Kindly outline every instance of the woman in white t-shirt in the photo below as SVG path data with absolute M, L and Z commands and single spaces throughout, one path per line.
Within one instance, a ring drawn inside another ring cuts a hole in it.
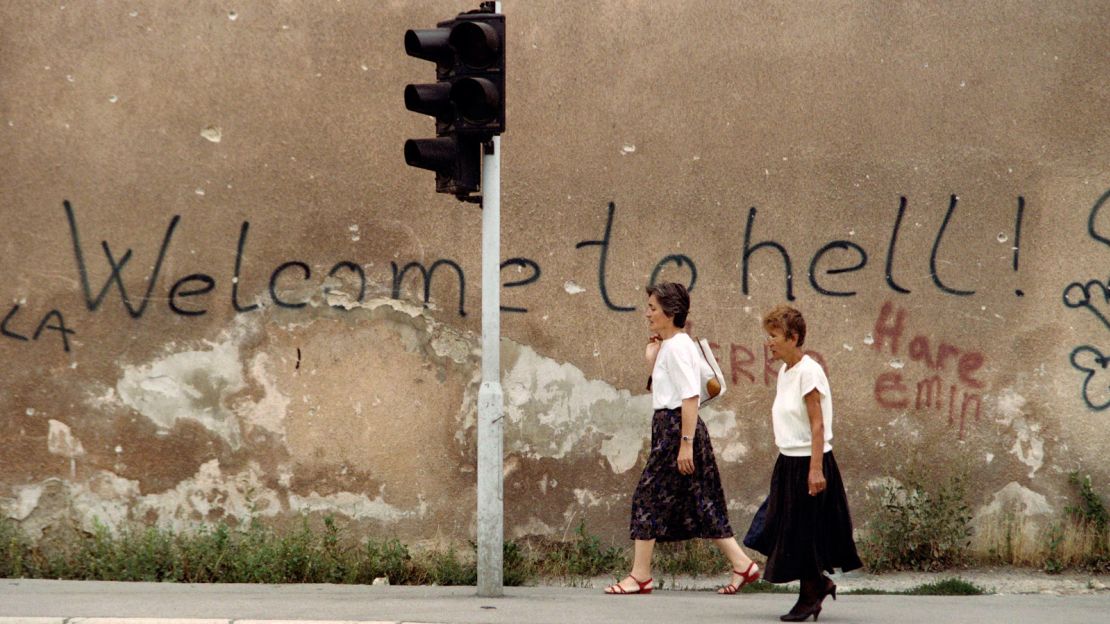
M 832 453 L 833 409 L 828 380 L 822 366 L 801 350 L 806 337 L 806 323 L 800 312 L 786 305 L 779 305 L 763 318 L 763 326 L 768 335 L 767 345 L 772 355 L 781 361 L 772 413 L 774 437 L 780 453 L 773 472 L 762 528 L 756 520 L 744 543 L 767 555 L 764 579 L 777 584 L 800 580 L 800 595 L 793 608 L 779 619 L 785 621 L 805 621 L 811 614 L 816 622 L 826 596 L 835 596 L 835 583 L 823 574 L 837 568 L 847 571 L 862 567 L 852 536 L 852 523 L 840 473 Z
M 693 340 L 683 331 L 690 304 L 687 289 L 678 283 L 662 283 L 648 288 L 647 319 L 651 334 L 645 355 L 652 372 L 649 384 L 654 408 L 650 454 L 632 499 L 630 535 L 634 542 L 634 560 L 630 576 L 604 589 L 607 594 L 651 593 L 653 583 L 651 561 L 655 543 L 700 538 L 711 539 L 732 564 L 733 572 L 729 583 L 718 591 L 723 594 L 734 594 L 743 586 L 760 578 L 759 568 L 744 552 L 734 537 L 713 450 L 705 424 L 697 415 L 700 400 L 703 359 Z

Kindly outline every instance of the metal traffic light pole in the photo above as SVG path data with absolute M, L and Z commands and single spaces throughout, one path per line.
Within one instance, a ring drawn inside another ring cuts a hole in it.
M 503 527 L 503 394 L 500 379 L 500 292 L 500 136 L 494 136 L 490 143 L 492 150 L 484 150 L 482 168 L 482 378 L 478 399 L 477 544 L 477 580 L 479 597 L 497 597 L 503 595 Z
M 482 200 L 482 381 L 478 397 L 477 520 L 477 594 L 483 597 L 503 597 L 503 550 L 504 528 L 503 477 L 503 394 L 500 377 L 500 136 L 496 134 L 483 148 L 481 184 Z M 494 13 L 501 14 L 501 1 L 494 2 Z
M 503 595 L 503 550 L 504 528 L 503 477 L 503 396 L 500 373 L 500 135 L 495 135 L 483 150 L 482 169 L 482 378 L 478 402 L 477 519 L 478 523 L 477 576 L 477 593 L 483 597 L 498 597 Z M 501 13 L 501 1 L 495 3 L 495 13 Z

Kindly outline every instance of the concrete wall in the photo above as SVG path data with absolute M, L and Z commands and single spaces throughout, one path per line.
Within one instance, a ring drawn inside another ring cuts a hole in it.
M 1072 469 L 1090 473 L 1100 494 L 1110 496 L 1108 413 L 1110 190 L 1110 11 L 1103 2 L 637 2 L 508 2 L 509 129 L 503 139 L 503 377 L 506 399 L 506 533 L 563 536 L 581 520 L 611 539 L 625 537 L 630 496 L 648 447 L 650 402 L 643 389 L 644 287 L 653 277 L 692 283 L 694 333 L 713 339 L 730 382 L 729 394 L 702 409 L 718 455 L 735 526 L 742 531 L 765 492 L 775 452 L 768 418 L 774 387 L 758 320 L 767 307 L 789 299 L 808 316 L 810 348 L 828 368 L 834 393 L 836 449 L 861 525 L 885 479 L 916 469 L 937 480 L 967 470 L 979 523 L 1009 509 L 1036 521 L 1062 512 Z M 402 539 L 464 539 L 474 534 L 475 409 L 480 321 L 480 211 L 433 192 L 432 174 L 403 165 L 402 142 L 432 134 L 432 121 L 403 109 L 402 86 L 432 79 L 432 64 L 403 55 L 402 34 L 474 7 L 466 2 L 63 2 L 0 6 L 0 436 L 0 510 L 34 533 L 55 522 L 158 523 L 185 529 L 201 522 L 328 512 Z

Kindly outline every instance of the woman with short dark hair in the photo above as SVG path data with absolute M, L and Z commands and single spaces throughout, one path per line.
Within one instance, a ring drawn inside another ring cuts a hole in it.
M 649 384 L 654 410 L 650 453 L 632 500 L 630 535 L 634 542 L 634 560 L 630 576 L 604 589 L 607 594 L 626 594 L 651 593 L 653 583 L 651 561 L 655 543 L 701 538 L 711 539 L 732 564 L 733 574 L 729 584 L 718 590 L 723 594 L 734 594 L 743 586 L 759 579 L 759 568 L 744 552 L 735 539 L 729 522 L 725 498 L 707 429 L 697 414 L 700 401 L 703 359 L 691 337 L 683 332 L 691 304 L 686 287 L 676 283 L 662 283 L 648 287 L 647 319 L 651 335 L 644 355 L 652 372 Z
M 800 580 L 799 598 L 793 608 L 779 619 L 785 621 L 803 621 L 812 616 L 816 622 L 826 596 L 835 596 L 836 585 L 823 573 L 838 568 L 847 571 L 862 567 L 852 536 L 852 525 L 847 499 L 839 470 L 832 452 L 832 404 L 829 383 L 822 366 L 801 350 L 806 338 L 806 323 L 799 310 L 780 304 L 763 317 L 763 327 L 768 336 L 766 343 L 771 355 L 782 362 L 777 379 L 776 395 L 772 408 L 773 432 L 780 454 L 773 470 L 762 530 L 756 522 L 744 543 L 768 556 L 763 577 L 774 584 Z

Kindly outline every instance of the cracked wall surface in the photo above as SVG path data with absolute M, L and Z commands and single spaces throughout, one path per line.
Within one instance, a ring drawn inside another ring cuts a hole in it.
M 588 12 L 507 0 L 508 128 L 502 140 L 501 297 L 506 536 L 569 536 L 580 523 L 611 540 L 626 539 L 631 494 L 647 453 L 651 410 L 644 384 L 644 287 L 654 280 L 678 280 L 693 288 L 692 333 L 711 340 L 730 390 L 702 409 L 719 463 L 734 528 L 742 532 L 764 496 L 775 455 L 769 417 L 777 370 L 763 347 L 760 314 L 787 300 L 804 311 L 810 328 L 805 347 L 827 369 L 834 393 L 836 449 L 858 524 L 865 525 L 884 489 L 915 472 L 938 482 L 966 474 L 976 529 L 985 540 L 1010 522 L 1030 541 L 1076 499 L 1068 474 L 1090 474 L 1096 491 L 1109 497 L 1110 288 L 1104 269 L 1110 249 L 1110 77 L 1106 3 L 976 3 L 939 12 L 923 5 L 832 2 L 815 10 L 790 4 L 595 2 Z M 404 30 L 428 27 L 476 4 L 305 2 L 228 8 L 204 1 L 127 4 L 108 2 L 0 9 L 0 315 L 0 513 L 36 536 L 55 526 L 165 525 L 184 531 L 205 524 L 332 514 L 355 524 L 362 534 L 463 542 L 475 532 L 476 401 L 480 382 L 481 208 L 434 193 L 433 173 L 405 166 L 399 146 L 435 131 L 431 120 L 403 109 L 403 85 L 433 80 L 433 65 L 403 53 Z

